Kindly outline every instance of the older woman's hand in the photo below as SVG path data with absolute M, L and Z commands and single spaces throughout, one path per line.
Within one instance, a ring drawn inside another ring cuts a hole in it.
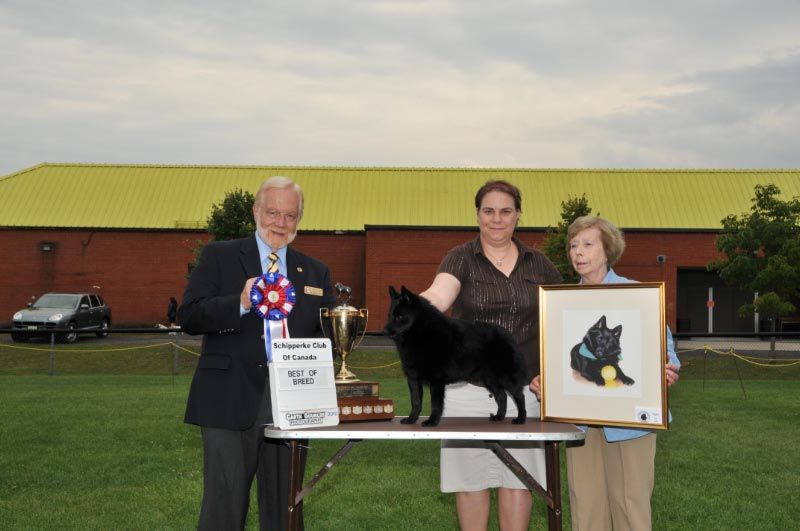
M 531 390 L 536 396 L 538 400 L 541 400 L 540 392 L 541 392 L 540 380 L 540 376 L 536 375 L 531 382 L 529 386 Z
M 679 377 L 679 367 L 673 364 L 667 364 L 665 367 L 665 371 L 667 383 L 668 387 L 670 387 L 678 381 Z

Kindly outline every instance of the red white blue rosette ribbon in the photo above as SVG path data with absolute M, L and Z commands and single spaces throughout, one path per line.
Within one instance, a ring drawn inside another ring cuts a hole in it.
M 253 311 L 264 320 L 265 331 L 264 336 L 268 361 L 271 361 L 271 340 L 273 336 L 284 338 L 289 337 L 286 319 L 296 304 L 296 294 L 292 283 L 283 275 L 279 273 L 267 273 L 258 278 L 251 288 L 250 297 Z
M 292 310 L 296 302 L 296 295 L 293 285 L 286 277 L 279 273 L 268 273 L 262 275 L 252 286 L 250 298 L 254 312 L 262 318 L 275 321 L 285 319 Z

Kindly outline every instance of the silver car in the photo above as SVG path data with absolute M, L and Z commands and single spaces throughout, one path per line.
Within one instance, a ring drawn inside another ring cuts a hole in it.
M 16 312 L 12 319 L 12 340 L 18 342 L 28 341 L 32 337 L 49 337 L 52 333 L 57 332 L 57 340 L 70 344 L 76 341 L 79 333 L 91 332 L 100 337 L 106 337 L 111 323 L 111 311 L 99 294 L 89 293 L 48 293 L 41 296 L 36 302 L 28 304 L 27 308 Z

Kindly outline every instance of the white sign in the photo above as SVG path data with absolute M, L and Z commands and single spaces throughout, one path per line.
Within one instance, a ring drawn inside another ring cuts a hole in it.
M 339 423 L 332 352 L 330 339 L 316 338 L 309 339 L 294 338 L 290 339 L 272 339 L 272 361 L 269 365 L 270 386 L 274 426 L 283 429 L 295 429 L 308 427 L 335 426 Z

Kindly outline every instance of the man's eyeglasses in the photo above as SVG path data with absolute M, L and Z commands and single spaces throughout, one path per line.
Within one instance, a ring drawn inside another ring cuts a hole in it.
M 286 223 L 293 223 L 297 222 L 298 218 L 298 214 L 295 212 L 281 212 L 277 210 L 271 209 L 267 209 L 265 210 L 261 210 L 262 215 L 271 221 L 275 220 L 282 217 Z

